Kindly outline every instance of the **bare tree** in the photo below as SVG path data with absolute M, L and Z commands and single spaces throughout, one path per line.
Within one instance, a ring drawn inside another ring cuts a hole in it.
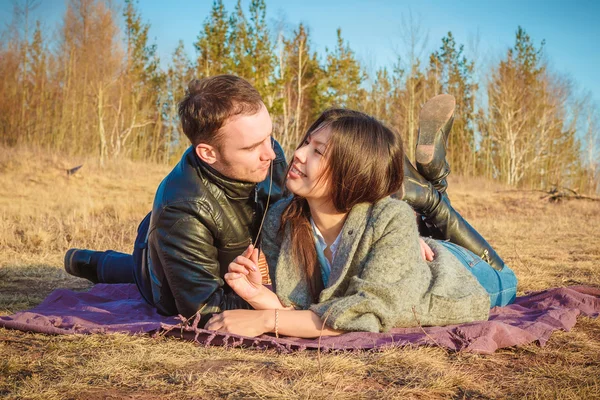
M 396 105 L 403 110 L 397 114 L 399 118 L 395 124 L 398 130 L 403 133 L 407 146 L 407 151 L 409 158 L 414 159 L 418 124 L 418 112 L 423 102 L 423 98 L 435 96 L 438 92 L 426 93 L 426 86 L 422 84 L 423 77 L 420 70 L 421 66 L 421 58 L 428 43 L 428 39 L 429 33 L 423 29 L 420 16 L 416 16 L 409 10 L 408 14 L 401 14 L 400 37 L 404 46 L 404 51 L 395 50 L 398 61 L 396 68 L 397 69 L 408 73 L 403 73 L 405 81 L 404 95 L 397 97 L 401 101 Z

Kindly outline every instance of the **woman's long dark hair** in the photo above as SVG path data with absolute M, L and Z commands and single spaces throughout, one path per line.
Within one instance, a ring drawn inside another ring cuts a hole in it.
M 302 146 L 305 140 L 318 130 L 329 127 L 332 132 L 324 154 L 328 162 L 322 176 L 331 183 L 331 197 L 334 207 L 341 213 L 346 213 L 359 203 L 373 203 L 398 191 L 403 183 L 403 161 L 404 153 L 401 137 L 375 118 L 357 111 L 342 109 L 328 109 L 310 127 L 298 147 Z M 295 195 L 282 214 L 281 223 L 282 230 L 289 226 L 293 246 L 292 251 L 292 258 L 300 268 L 304 268 L 313 300 L 316 302 L 323 287 L 322 279 L 318 263 L 310 219 L 310 211 L 307 200 L 300 196 Z

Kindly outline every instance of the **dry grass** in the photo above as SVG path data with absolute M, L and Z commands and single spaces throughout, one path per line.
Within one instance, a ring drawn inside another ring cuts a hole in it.
M 472 399 L 513 398 L 550 399 L 600 399 L 600 320 L 581 317 L 572 332 L 555 332 L 544 349 L 535 345 L 502 350 L 491 356 L 449 353 L 437 348 L 409 348 L 370 352 L 328 354 L 321 356 L 322 378 L 315 352 L 282 355 L 274 352 L 201 347 L 175 339 L 120 335 L 50 336 L 0 329 L 0 395 L 7 398 L 82 399 L 280 398 L 291 399 L 441 398 Z M 150 208 L 154 191 L 169 167 L 120 161 L 101 169 L 94 160 L 65 160 L 40 152 L 0 148 L 0 314 L 8 314 L 37 305 L 54 288 L 88 289 L 88 282 L 68 276 L 61 270 L 64 251 L 71 246 L 128 251 L 133 242 L 137 224 Z M 454 205 L 498 250 L 520 277 L 519 293 L 561 285 L 582 284 L 600 286 L 600 204 L 582 201 L 553 204 L 539 200 L 538 194 L 513 192 L 492 182 L 454 178 L 450 192 Z M 74 176 L 67 179 L 65 169 L 84 163 L 84 167 Z

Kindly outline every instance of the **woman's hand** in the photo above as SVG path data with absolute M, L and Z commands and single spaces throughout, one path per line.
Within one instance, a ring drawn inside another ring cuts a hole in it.
M 421 255 L 425 261 L 432 261 L 434 257 L 434 253 L 433 252 L 429 246 L 423 239 L 423 238 L 419 237 Z
M 207 323 L 203 329 L 226 332 L 249 337 L 254 337 L 270 331 L 274 325 L 274 310 L 228 310 L 219 314 L 215 314 Z M 273 318 L 269 319 L 268 315 L 272 314 Z
M 248 301 L 258 294 L 262 288 L 262 276 L 258 267 L 258 251 L 251 244 L 245 252 L 230 263 L 228 267 L 228 272 L 223 276 L 226 282 L 239 296 Z

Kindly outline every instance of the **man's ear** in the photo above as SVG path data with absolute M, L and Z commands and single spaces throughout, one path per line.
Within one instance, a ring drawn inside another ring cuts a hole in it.
M 210 165 L 214 164 L 217 160 L 216 149 L 212 146 L 208 144 L 204 143 L 199 143 L 195 148 L 196 153 L 201 160 Z

